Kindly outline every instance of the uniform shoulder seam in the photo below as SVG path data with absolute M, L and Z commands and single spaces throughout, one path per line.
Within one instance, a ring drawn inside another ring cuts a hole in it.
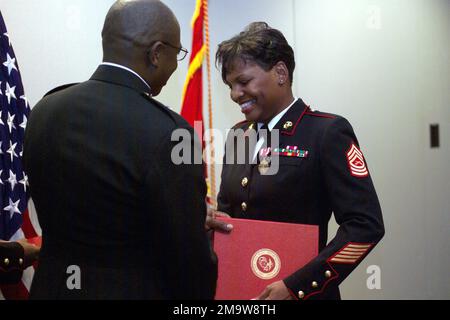
M 322 118 L 334 119 L 338 118 L 338 116 L 333 114 L 321 112 L 319 111 L 308 111 L 304 114 L 307 115 Z
M 44 96 L 45 97 L 46 97 L 52 94 L 66 89 L 79 84 L 81 83 L 69 83 L 71 84 L 67 84 L 59 86 L 47 92 Z
M 156 107 L 164 113 L 172 120 L 174 124 L 178 124 L 178 122 L 176 118 L 175 117 L 176 113 L 166 106 L 160 102 L 147 95 L 146 93 L 142 93 L 141 95 L 149 102 L 156 106 Z

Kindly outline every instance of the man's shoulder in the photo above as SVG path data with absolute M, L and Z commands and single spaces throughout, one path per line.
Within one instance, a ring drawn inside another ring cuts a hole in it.
M 55 106 L 63 104 L 64 105 L 70 101 L 76 101 L 77 96 L 82 90 L 79 89 L 84 82 L 79 83 L 74 83 L 64 84 L 56 87 L 48 91 L 37 103 L 32 110 L 35 114 L 37 112 L 34 110 L 42 110 L 40 109 L 48 110 L 47 108 L 50 106 Z M 43 105 L 46 108 L 42 108 Z
M 55 93 L 63 91 L 69 88 L 79 84 L 80 83 L 72 83 L 68 84 L 65 84 L 57 87 L 47 92 L 44 96 L 45 97 L 49 96 Z
M 165 115 L 166 120 L 171 122 L 175 128 L 176 127 L 191 128 L 191 125 L 180 115 L 167 106 L 151 97 L 144 94 L 143 96 L 158 110 L 163 114 Z

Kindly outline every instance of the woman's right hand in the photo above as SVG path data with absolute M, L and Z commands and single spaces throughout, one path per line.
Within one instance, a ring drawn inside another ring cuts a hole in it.
M 225 232 L 229 233 L 233 229 L 233 225 L 229 223 L 222 221 L 216 219 L 216 217 L 222 217 L 229 218 L 231 217 L 227 214 L 223 212 L 217 211 L 212 209 L 208 209 L 205 224 L 205 229 L 208 231 L 212 230 Z

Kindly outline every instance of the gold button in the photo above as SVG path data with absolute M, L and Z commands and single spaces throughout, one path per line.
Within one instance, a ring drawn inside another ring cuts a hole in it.
M 246 177 L 244 177 L 241 182 L 242 187 L 246 187 L 248 184 L 248 178 Z
M 241 205 L 242 210 L 245 212 L 247 209 L 247 205 L 244 201 Z
M 305 295 L 303 291 L 299 291 L 298 293 L 298 297 L 301 299 L 303 299 Z
M 7 266 L 9 265 L 10 261 L 8 258 L 5 258 L 4 261 L 4 265 Z
M 325 273 L 325 277 L 328 278 L 330 278 L 332 274 L 331 273 L 328 269 Z
M 286 130 L 292 127 L 293 125 L 294 124 L 290 121 L 287 121 L 283 126 L 284 129 Z
M 319 287 L 318 286 L 318 283 L 315 281 L 312 282 L 312 287 L 315 288 Z
M 19 265 L 22 265 L 23 263 L 23 259 L 21 258 L 19 258 Z

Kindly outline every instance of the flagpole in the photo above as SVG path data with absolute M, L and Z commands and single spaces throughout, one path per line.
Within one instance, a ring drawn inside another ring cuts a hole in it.
M 213 207 L 216 208 L 216 190 L 215 167 L 215 154 L 214 147 L 213 124 L 212 104 L 211 75 L 210 48 L 209 25 L 208 0 L 203 0 L 204 20 L 205 34 L 206 50 L 207 72 L 208 96 L 208 109 L 209 127 L 210 149 L 210 176 L 209 174 L 210 182 L 210 190 L 211 196 L 210 200 Z

